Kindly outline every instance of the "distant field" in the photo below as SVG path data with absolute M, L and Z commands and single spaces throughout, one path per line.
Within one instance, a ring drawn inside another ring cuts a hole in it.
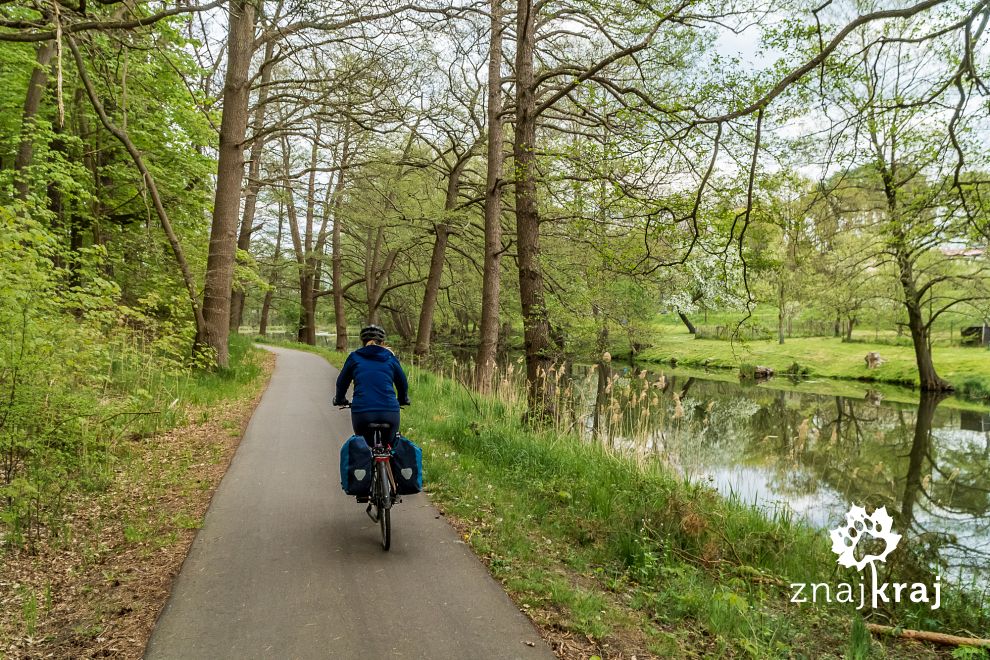
M 854 327 L 852 341 L 859 341 L 910 346 L 912 341 L 906 329 L 899 335 L 894 320 L 861 319 Z M 957 314 L 946 314 L 935 323 L 932 338 L 933 345 L 960 346 L 960 331 L 967 326 L 980 324 L 980 320 L 973 315 Z M 691 322 L 706 336 L 715 333 L 716 329 L 723 328 L 727 334 L 740 333 L 739 323 L 747 316 L 739 311 L 724 312 L 694 313 L 689 315 Z M 745 335 L 757 330 L 776 341 L 777 325 L 777 310 L 771 307 L 759 305 L 744 323 L 741 332 Z M 798 317 L 791 322 L 791 335 L 795 338 L 833 334 L 833 322 Z M 682 331 L 687 330 L 677 314 L 659 314 L 651 325 L 662 333 L 672 329 Z
M 867 380 L 915 385 L 919 383 L 913 348 L 909 345 L 893 345 L 863 341 L 843 342 L 840 338 L 824 337 L 798 337 L 787 339 L 782 346 L 774 340 L 728 341 L 694 338 L 682 325 L 660 324 L 653 339 L 653 346 L 636 357 L 644 361 L 665 362 L 674 357 L 681 365 L 737 368 L 742 364 L 767 366 L 779 372 L 788 371 L 794 363 L 808 369 L 810 375 L 820 377 Z M 990 351 L 979 348 L 941 346 L 932 346 L 936 369 L 941 376 L 958 386 L 965 381 L 980 381 L 990 392 Z M 886 362 L 872 371 L 866 367 L 864 356 L 871 351 L 877 351 Z

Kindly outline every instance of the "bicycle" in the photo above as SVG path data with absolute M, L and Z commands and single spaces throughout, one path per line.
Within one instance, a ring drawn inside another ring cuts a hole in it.
M 391 460 L 392 448 L 390 444 L 383 444 L 381 440 L 381 430 L 391 428 L 389 424 L 372 423 L 368 425 L 369 430 L 374 431 L 374 442 L 371 448 L 374 465 L 372 473 L 372 485 L 366 512 L 373 522 L 378 522 L 380 526 L 382 547 L 384 551 L 390 550 L 391 534 L 390 512 L 392 505 L 398 501 L 398 492 L 391 466 Z
M 381 438 L 382 429 L 391 429 L 390 424 L 372 423 L 367 427 L 374 432 L 373 443 L 371 447 L 373 462 L 371 490 L 367 500 L 362 500 L 359 495 L 358 502 L 368 501 L 366 512 L 373 522 L 379 523 L 381 531 L 383 550 L 389 551 L 391 541 L 391 529 L 390 510 L 393 504 L 401 501 L 391 467 L 391 460 L 392 448 L 390 444 L 383 444 Z M 341 410 L 351 408 L 348 404 L 337 407 Z

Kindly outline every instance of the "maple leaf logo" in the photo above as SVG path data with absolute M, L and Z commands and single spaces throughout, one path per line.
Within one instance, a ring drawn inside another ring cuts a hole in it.
M 854 505 L 846 515 L 846 524 L 829 531 L 832 542 L 832 551 L 838 555 L 838 563 L 845 567 L 854 567 L 861 572 L 867 564 L 872 564 L 877 561 L 885 562 L 890 552 L 894 550 L 902 536 L 892 532 L 893 521 L 886 511 L 885 506 L 875 510 L 872 515 L 867 516 L 865 508 Z M 855 554 L 856 547 L 866 535 L 884 542 L 884 550 L 878 554 L 867 554 L 857 561 Z

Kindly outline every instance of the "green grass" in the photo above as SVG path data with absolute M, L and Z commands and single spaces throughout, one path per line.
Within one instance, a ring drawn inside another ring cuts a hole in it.
M 57 414 L 72 426 L 74 445 L 33 449 L 22 475 L 0 492 L 0 562 L 17 581 L 0 580 L 0 657 L 94 657 L 107 648 L 119 648 L 119 655 L 140 656 L 139 640 L 132 633 L 145 625 L 135 623 L 134 613 L 157 611 L 163 605 L 161 589 L 148 589 L 149 580 L 157 584 L 178 570 L 179 551 L 201 525 L 211 489 L 220 479 L 223 461 L 234 451 L 229 436 L 238 435 L 245 413 L 263 385 L 267 353 L 253 348 L 248 338 L 232 338 L 230 369 L 211 371 L 160 363 L 160 356 L 148 351 L 125 350 L 107 342 L 108 366 L 99 388 L 80 388 L 79 399 L 62 398 Z
M 413 405 L 403 413 L 403 431 L 423 446 L 427 485 L 431 498 L 454 519 L 462 535 L 524 610 L 544 626 L 589 638 L 604 657 L 606 649 L 665 656 L 728 655 L 755 657 L 819 656 L 863 648 L 862 631 L 851 627 L 857 613 L 845 607 L 789 604 L 789 582 L 837 581 L 826 534 L 805 527 L 784 514 L 769 515 L 723 497 L 708 488 L 683 482 L 658 461 L 639 462 L 570 436 L 524 428 L 518 406 L 471 392 L 460 384 L 419 369 L 408 368 Z M 904 604 L 888 614 L 894 621 L 949 630 L 985 630 L 990 613 L 955 592 L 947 593 L 937 620 Z M 340 365 L 342 355 L 312 348 Z
M 763 381 L 746 381 L 748 386 L 771 390 L 779 390 L 829 396 L 838 396 L 860 400 L 865 398 L 868 392 L 879 394 L 882 401 L 917 406 L 919 399 L 919 392 L 901 385 L 854 380 L 832 379 L 811 377 L 793 380 L 785 376 Z M 706 380 L 737 384 L 741 382 L 737 371 L 726 369 L 711 369 L 679 365 L 675 368 L 661 366 L 656 369 L 667 375 L 702 378 Z M 967 399 L 958 393 L 942 400 L 938 405 L 942 408 L 950 408 L 983 412 L 990 411 L 990 401 Z
M 27 393 L 17 402 L 21 409 L 35 411 L 21 416 L 34 422 L 36 430 L 22 440 L 12 433 L 0 439 L 9 463 L 16 469 L 9 483 L 0 483 L 0 545 L 32 547 L 36 542 L 55 543 L 66 530 L 77 494 L 102 493 L 131 460 L 132 442 L 143 440 L 186 423 L 187 411 L 194 407 L 209 417 L 211 404 L 244 398 L 262 373 L 258 352 L 247 337 L 231 337 L 229 369 L 207 370 L 183 367 L 157 359 L 153 352 L 110 341 L 103 349 L 104 359 L 90 368 L 97 370 L 105 365 L 105 376 L 99 372 L 82 386 L 52 377 L 40 395 L 25 387 L 18 391 Z
M 677 365 L 737 369 L 745 363 L 773 368 L 778 373 L 786 373 L 795 363 L 808 369 L 808 374 L 812 377 L 871 381 L 912 386 L 919 383 L 913 348 L 909 346 L 882 345 L 865 342 L 844 342 L 837 338 L 790 338 L 782 346 L 775 341 L 732 342 L 719 340 L 697 339 L 682 328 L 667 325 L 654 339 L 654 345 L 637 356 L 638 360 L 661 363 L 676 359 Z M 936 369 L 942 377 L 958 385 L 968 381 L 973 389 L 982 386 L 984 391 L 990 391 L 990 351 L 978 348 L 935 346 L 933 352 Z M 886 362 L 875 369 L 867 369 L 864 358 L 869 351 L 877 351 Z

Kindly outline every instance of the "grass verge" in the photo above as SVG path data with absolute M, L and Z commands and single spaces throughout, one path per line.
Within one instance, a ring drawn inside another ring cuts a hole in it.
M 252 347 L 247 339 L 232 340 L 230 368 L 221 372 L 195 372 L 155 395 L 175 403 L 152 434 L 138 433 L 112 447 L 109 472 L 98 488 L 72 489 L 57 535 L 45 534 L 30 546 L 9 546 L 2 551 L 0 582 L 0 657 L 44 657 L 67 658 L 96 657 L 140 657 L 174 578 L 203 519 L 213 492 L 223 475 L 270 374 L 275 358 Z
M 520 411 L 495 399 L 470 392 L 460 384 L 419 369 L 408 368 L 414 405 L 403 412 L 403 430 L 424 447 L 427 491 L 524 612 L 538 624 L 560 657 L 838 657 L 853 648 L 858 657 L 934 657 L 939 651 L 911 641 L 863 639 L 858 613 L 847 605 L 790 604 L 790 583 L 836 582 L 854 577 L 837 572 L 826 535 L 796 523 L 785 515 L 770 516 L 720 496 L 711 489 L 677 480 L 661 463 L 641 463 L 571 437 L 531 431 L 520 424 Z M 942 609 L 935 612 L 922 605 L 901 604 L 895 609 L 869 613 L 870 620 L 909 627 L 971 632 L 986 630 L 990 619 L 987 604 L 952 590 L 943 593 Z M 902 573 L 917 569 L 906 553 L 895 553 L 887 564 Z M 312 348 L 339 365 L 344 356 Z

